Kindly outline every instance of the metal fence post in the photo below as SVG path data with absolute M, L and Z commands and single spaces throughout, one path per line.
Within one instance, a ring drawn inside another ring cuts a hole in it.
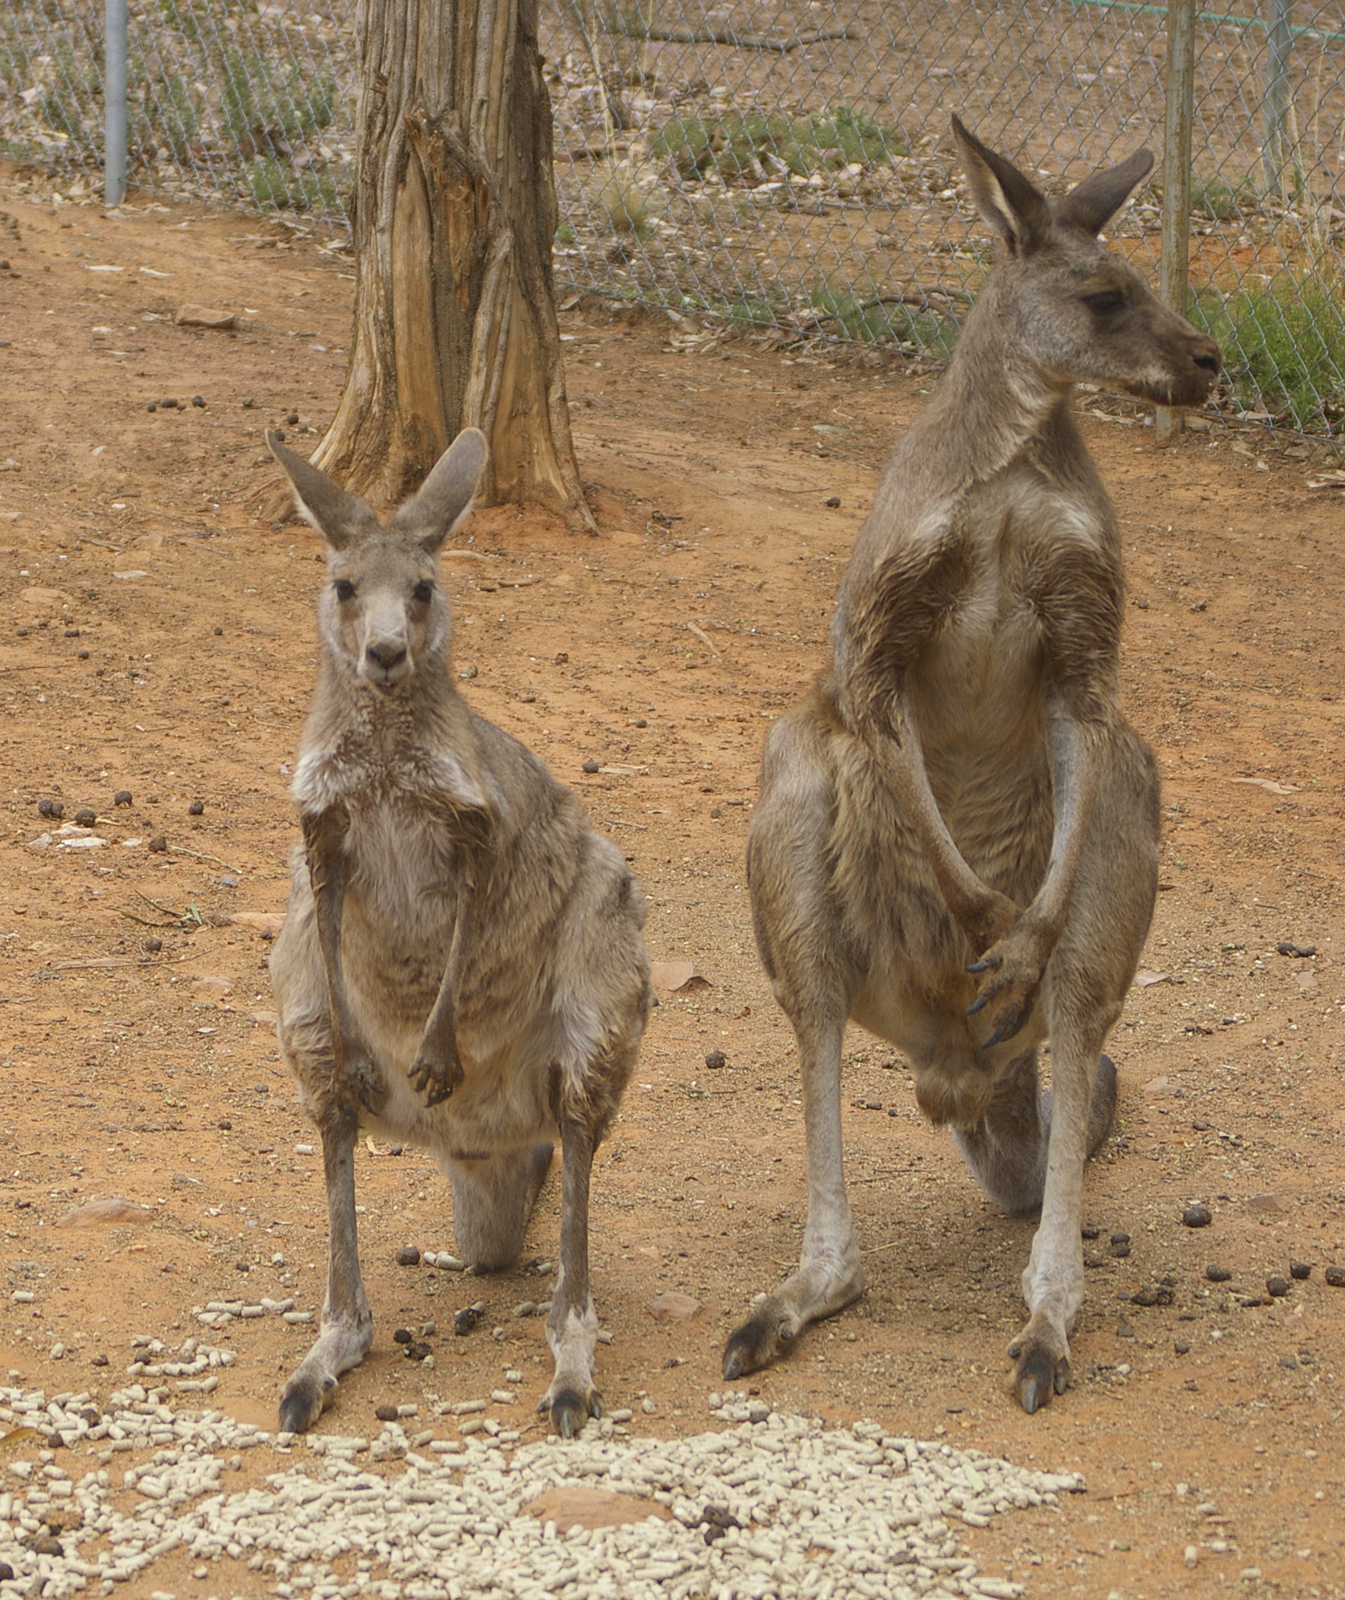
M 105 0 L 104 83 L 105 129 L 104 172 L 104 194 L 106 205 L 113 206 L 120 204 L 125 195 L 127 160 L 127 0 Z
M 1160 296 L 1164 304 L 1180 314 L 1185 315 L 1188 286 L 1189 223 L 1194 73 L 1195 0 L 1168 0 L 1168 43 L 1160 266 Z M 1159 443 L 1168 442 L 1181 428 L 1180 413 L 1172 408 L 1158 407 L 1155 419 L 1156 435 Z
M 1289 99 L 1289 66 L 1293 40 L 1291 21 L 1292 0 L 1270 0 L 1268 25 L 1267 71 L 1264 99 L 1265 130 L 1262 157 L 1264 191 L 1269 198 L 1278 199 L 1283 196 L 1285 173 L 1289 156 L 1287 134 Z

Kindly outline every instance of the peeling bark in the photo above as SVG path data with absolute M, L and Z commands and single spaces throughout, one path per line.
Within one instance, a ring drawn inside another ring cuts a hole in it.
M 353 223 L 357 258 L 354 327 L 346 385 L 335 418 L 312 459 L 353 491 L 387 505 L 414 491 L 447 444 L 467 425 L 482 428 L 491 444 L 491 460 L 480 500 L 538 503 L 595 532 L 582 492 L 569 424 L 552 279 L 551 254 L 556 222 L 551 113 L 537 45 L 537 0 L 359 0 L 361 84 Z

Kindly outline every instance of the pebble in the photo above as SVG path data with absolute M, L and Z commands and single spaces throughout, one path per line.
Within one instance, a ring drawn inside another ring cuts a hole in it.
M 1208 1281 L 1216 1283 L 1223 1283 L 1231 1281 L 1233 1274 L 1231 1270 L 1222 1266 L 1211 1264 L 1206 1266 L 1205 1276 Z
M 454 1318 L 454 1333 L 458 1336 L 464 1336 L 472 1332 L 480 1324 L 484 1311 L 484 1306 L 474 1305 L 457 1311 Z
M 841 500 L 839 496 L 834 495 L 827 498 L 824 502 L 825 506 L 832 509 L 838 509 L 841 505 Z
M 727 1065 L 727 1059 L 723 1051 L 716 1049 L 708 1053 L 705 1058 L 705 1067 L 710 1070 L 723 1070 Z
M 1201 1203 L 1186 1207 L 1181 1214 L 1181 1223 L 1188 1228 L 1202 1228 L 1210 1225 L 1212 1221 L 1212 1214 L 1209 1208 Z
M 1290 1275 L 1292 1279 L 1299 1281 L 1305 1281 L 1309 1279 L 1312 1271 L 1312 1264 L 1295 1260 L 1290 1263 Z
M 421 1258 L 421 1254 L 418 1248 L 414 1246 L 402 1246 L 396 1253 L 396 1264 L 403 1267 L 410 1267 L 419 1265 Z
M 586 774 L 591 775 L 596 774 L 600 771 L 599 763 L 595 760 L 590 759 L 583 762 L 582 767 L 582 771 Z
M 1345 1287 L 1345 1269 L 1334 1265 L 1330 1265 L 1325 1268 L 1325 1281 L 1328 1286 L 1335 1287 Z
M 1289 1281 L 1282 1276 L 1273 1274 L 1266 1278 L 1265 1283 L 1267 1293 L 1276 1298 L 1281 1298 L 1289 1294 L 1291 1286 Z

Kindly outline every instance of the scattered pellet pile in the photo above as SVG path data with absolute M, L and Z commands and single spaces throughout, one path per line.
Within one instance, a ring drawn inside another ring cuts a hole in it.
M 179 1547 L 194 1562 L 201 1593 L 258 1592 L 317 1600 L 368 1594 L 386 1600 L 570 1600 L 913 1600 L 917 1596 L 1014 1597 L 1024 1592 L 1018 1584 L 981 1575 L 960 1536 L 1002 1512 L 1047 1503 L 1084 1486 L 1076 1475 L 1035 1473 L 978 1453 L 887 1434 L 873 1422 L 832 1430 L 803 1418 L 778 1414 L 676 1441 L 625 1437 L 611 1420 L 591 1424 L 573 1444 L 551 1438 L 506 1450 L 496 1438 L 407 1436 L 400 1421 L 389 1421 L 374 1438 L 272 1435 L 213 1411 L 176 1413 L 137 1384 L 113 1394 L 102 1411 L 81 1394 L 48 1402 L 42 1392 L 0 1388 L 0 1416 L 19 1452 L 10 1459 L 0 1495 L 0 1559 L 14 1571 L 0 1592 L 46 1597 L 147 1591 L 155 1561 Z M 567 1493 L 578 1489 L 655 1502 L 645 1519 L 604 1528 L 565 1527 Z M 276 1451 L 283 1463 L 261 1486 L 229 1494 L 226 1474 L 258 1446 Z M 97 1468 L 77 1477 L 40 1446 L 54 1436 L 99 1450 Z M 151 1452 L 122 1471 L 112 1468 L 117 1449 Z

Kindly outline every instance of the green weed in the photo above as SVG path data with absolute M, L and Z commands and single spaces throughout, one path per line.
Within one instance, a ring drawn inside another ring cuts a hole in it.
M 295 64 L 287 71 L 261 56 L 234 50 L 226 52 L 221 73 L 221 110 L 230 135 L 239 142 L 258 129 L 278 130 L 288 138 L 300 138 L 331 124 L 336 88 L 333 77 L 326 73 L 310 76 Z
M 143 95 L 144 116 L 158 143 L 167 147 L 179 158 L 200 135 L 200 117 L 189 85 L 182 77 L 175 75 L 146 86 Z
M 246 170 L 246 184 L 254 201 L 260 208 L 302 211 L 319 207 L 333 212 L 346 210 L 346 199 L 329 178 L 309 171 L 300 172 L 270 156 L 253 161 Z
M 1259 200 L 1255 185 L 1247 178 L 1232 186 L 1220 178 L 1201 180 L 1193 175 L 1190 190 L 1190 207 L 1193 212 L 1203 215 L 1214 222 L 1226 222 L 1240 219 L 1259 210 Z
M 852 163 L 873 166 L 889 161 L 893 155 L 906 152 L 896 131 L 883 129 L 863 111 L 841 107 L 796 118 L 730 111 L 708 117 L 698 112 L 671 120 L 650 143 L 651 156 L 671 158 L 686 176 L 715 169 L 728 182 L 743 176 L 756 178 L 759 171 L 782 176 L 780 165 L 803 177 Z
M 1345 413 L 1345 310 L 1341 282 L 1323 277 L 1294 278 L 1286 274 L 1264 288 L 1225 294 L 1215 288 L 1195 297 L 1191 319 L 1220 343 L 1226 372 L 1243 407 L 1285 416 L 1301 429 L 1332 429 Z
M 822 327 L 856 342 L 880 345 L 913 345 L 933 359 L 942 362 L 951 357 L 959 329 L 956 321 L 933 312 L 891 300 L 876 294 L 866 297 L 849 290 L 823 286 L 810 293 L 809 303 L 815 311 L 823 312 Z

